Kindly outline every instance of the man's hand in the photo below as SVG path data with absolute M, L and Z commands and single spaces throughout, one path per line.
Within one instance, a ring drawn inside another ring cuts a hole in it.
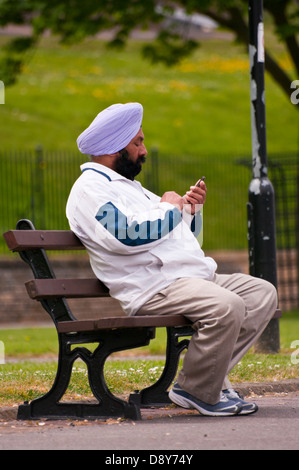
M 175 206 L 181 211 L 182 211 L 184 203 L 184 198 L 180 196 L 180 195 L 173 191 L 169 191 L 164 193 L 161 199 L 161 202 L 167 202 L 174 205 Z
M 203 205 L 205 202 L 207 189 L 205 184 L 204 181 L 200 182 L 200 186 L 191 186 L 189 192 L 188 190 L 183 198 L 185 204 L 190 204 L 191 206 L 191 214 L 192 214 L 196 213 L 199 209 L 199 205 Z

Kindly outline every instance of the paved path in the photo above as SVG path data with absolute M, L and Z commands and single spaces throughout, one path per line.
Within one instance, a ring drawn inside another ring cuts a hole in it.
M 135 422 L 111 419 L 105 422 L 100 420 L 88 422 L 82 421 L 32 421 L 0 420 L 0 450 L 19 450 L 23 449 L 46 450 L 51 449 L 92 449 L 103 450 L 99 457 L 105 463 L 104 459 L 114 454 L 114 458 L 124 455 L 121 451 L 127 450 L 126 455 L 140 456 L 137 467 L 141 468 L 142 459 L 147 460 L 153 455 L 151 464 L 158 454 L 163 455 L 164 450 L 173 455 L 178 452 L 189 456 L 193 454 L 193 464 L 199 457 L 198 450 L 225 449 L 246 450 L 299 449 L 299 391 L 286 393 L 269 393 L 253 398 L 259 404 L 259 411 L 253 415 L 222 418 L 204 417 L 195 412 L 174 407 L 162 410 L 144 410 L 143 415 L 143 420 Z M 141 450 L 148 450 L 145 454 L 137 452 Z

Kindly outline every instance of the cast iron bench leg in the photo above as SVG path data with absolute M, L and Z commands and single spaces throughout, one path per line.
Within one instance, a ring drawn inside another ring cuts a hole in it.
M 172 383 L 176 375 L 178 367 L 180 356 L 183 350 L 188 348 L 189 342 L 189 338 L 179 341 L 179 337 L 190 336 L 195 332 L 190 325 L 183 327 L 167 327 L 167 343 L 165 367 L 161 376 L 154 384 L 138 392 L 130 395 L 130 400 L 140 404 L 140 407 L 162 406 L 171 403 L 171 402 L 168 396 L 168 389 Z
M 58 367 L 55 381 L 50 391 L 43 396 L 32 401 L 19 406 L 18 413 L 18 419 L 28 419 L 50 418 L 54 419 L 71 418 L 95 418 L 122 417 L 136 420 L 141 419 L 140 408 L 136 403 L 130 400 L 127 402 L 116 397 L 110 392 L 106 384 L 104 374 L 104 364 L 109 355 L 117 351 L 148 345 L 154 334 L 154 328 L 140 328 L 137 333 L 135 329 L 111 330 L 100 330 L 95 332 L 67 334 L 59 333 L 59 339 L 60 347 Z M 67 389 L 71 377 L 74 361 L 80 357 L 87 365 L 90 387 L 98 403 L 66 403 L 60 401 Z M 85 343 L 100 343 L 93 354 L 85 347 L 75 347 L 72 351 L 70 346 Z

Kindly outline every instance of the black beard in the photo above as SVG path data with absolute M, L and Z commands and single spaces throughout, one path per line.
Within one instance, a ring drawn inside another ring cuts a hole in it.
M 139 157 L 138 158 L 136 162 L 134 162 L 130 160 L 130 156 L 127 150 L 123 149 L 123 150 L 119 151 L 120 156 L 116 162 L 115 169 L 116 172 L 125 177 L 133 181 L 135 178 L 140 172 L 142 168 L 142 163 L 144 163 L 146 159 L 147 158 L 143 155 Z

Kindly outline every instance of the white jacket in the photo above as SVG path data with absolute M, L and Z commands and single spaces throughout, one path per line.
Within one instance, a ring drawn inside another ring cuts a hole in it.
M 160 201 L 160 197 L 143 188 L 139 182 L 129 180 L 103 165 L 89 162 L 81 166 L 82 173 L 73 186 L 68 199 L 66 211 L 71 230 L 79 237 L 89 253 L 91 266 L 96 276 L 109 288 L 111 297 L 117 298 L 126 314 L 133 315 L 151 298 L 158 292 L 179 278 L 194 277 L 212 280 L 217 266 L 214 260 L 204 255 L 196 238 L 201 228 L 201 215 L 199 211 L 195 217 L 183 210 L 183 214 L 172 204 Z

